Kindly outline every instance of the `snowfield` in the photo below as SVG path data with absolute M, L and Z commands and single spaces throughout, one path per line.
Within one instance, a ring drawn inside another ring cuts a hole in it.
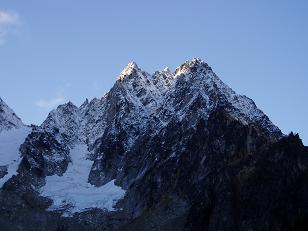
M 13 128 L 9 130 L 3 130 L 0 134 L 0 166 L 6 166 L 7 168 L 7 172 L 8 172 L 4 177 L 0 179 L 0 187 L 2 187 L 5 182 L 12 177 L 12 176 L 17 174 L 17 170 L 21 159 L 19 150 L 20 146 L 25 140 L 25 139 L 31 131 L 31 128 L 30 128 L 26 126 L 21 126 L 23 127 L 17 128 L 18 129 Z
M 61 176 L 55 175 L 46 177 L 46 184 L 41 189 L 41 195 L 49 198 L 53 200 L 53 204 L 49 207 L 49 211 L 64 210 L 63 216 L 71 216 L 75 213 L 85 211 L 91 208 L 96 208 L 105 209 L 109 211 L 115 211 L 114 206 L 119 199 L 123 198 L 125 194 L 125 190 L 115 185 L 113 180 L 106 184 L 100 187 L 96 187 L 88 183 L 88 176 L 93 162 L 87 159 L 89 153 L 85 144 L 77 144 L 70 152 L 71 161 L 66 172 Z

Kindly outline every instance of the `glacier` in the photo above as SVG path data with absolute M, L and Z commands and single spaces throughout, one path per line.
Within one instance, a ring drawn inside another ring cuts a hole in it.
M 49 198 L 53 200 L 53 204 L 49 208 L 50 211 L 66 210 L 65 211 L 62 216 L 71 216 L 75 213 L 85 211 L 90 208 L 98 208 L 110 211 L 115 211 L 114 206 L 118 200 L 124 197 L 125 191 L 115 184 L 114 179 L 101 187 L 96 187 L 88 182 L 88 177 L 93 161 L 91 161 L 87 158 L 89 153 L 85 144 L 76 144 L 70 151 L 71 162 L 68 167 L 67 171 L 61 176 L 56 175 L 46 176 L 46 183 L 40 190 L 41 195 Z

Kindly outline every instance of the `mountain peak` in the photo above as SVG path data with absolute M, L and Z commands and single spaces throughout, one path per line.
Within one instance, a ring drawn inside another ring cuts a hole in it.
M 161 71 L 164 72 L 172 73 L 172 72 L 169 67 L 166 67 Z
M 69 101 L 66 103 L 62 104 L 57 107 L 54 111 L 63 110 L 63 109 L 68 110 L 68 109 L 71 110 L 79 108 L 70 101 Z
M 89 103 L 89 101 L 87 97 L 86 100 L 81 104 L 80 108 L 82 108 L 86 107 Z
M 204 61 L 202 59 L 198 58 L 194 58 L 191 60 L 189 60 L 185 62 L 192 63 L 196 63 L 197 64 L 204 63 Z
M 124 68 L 120 74 L 119 78 L 122 82 L 126 76 L 130 76 L 132 73 L 136 72 L 141 71 L 141 70 L 136 63 L 137 62 L 131 61 L 133 62 L 128 63 L 126 67 Z
M 175 71 L 175 75 L 185 74 L 186 73 L 199 68 L 210 69 L 211 69 L 207 63 L 201 59 L 199 58 L 193 58 L 192 60 L 188 60 L 183 64 L 178 67 Z
M 70 107 L 72 107 L 76 108 L 76 104 L 75 106 L 70 100 L 66 105 Z

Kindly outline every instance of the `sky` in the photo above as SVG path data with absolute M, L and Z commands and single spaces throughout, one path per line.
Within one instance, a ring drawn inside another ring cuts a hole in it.
M 44 1 L 40 0 L 0 0 L 0 97 L 28 124 L 40 124 L 52 109 L 58 105 L 70 101 L 79 106 L 86 98 L 100 97 L 112 87 L 119 73 L 130 61 L 134 61 L 143 69 L 150 72 L 168 67 L 174 69 L 187 60 L 198 57 L 206 61 L 221 79 L 237 92 L 252 98 L 260 109 L 264 111 L 277 126 L 286 134 L 291 131 L 298 132 L 306 145 L 308 145 L 308 19 L 308 0 L 209 0 L 171 1 L 161 0 L 151 1 L 133 0 L 127 1 L 121 0 L 107 1 L 93 0 L 89 1 L 63 0 Z

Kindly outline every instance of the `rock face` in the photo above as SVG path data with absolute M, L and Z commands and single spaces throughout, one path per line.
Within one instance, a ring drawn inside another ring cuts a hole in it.
M 1 213 L 0 226 L 7 229 L 40 230 L 303 230 L 308 224 L 308 202 L 306 196 L 308 192 L 308 148 L 303 145 L 298 135 L 284 135 L 255 104 L 250 98 L 237 94 L 219 79 L 208 65 L 199 58 L 184 63 L 173 73 L 167 68 L 152 75 L 141 70 L 136 63 L 130 63 L 121 73 L 112 89 L 100 99 L 87 100 L 78 108 L 70 102 L 60 106 L 51 112 L 41 126 L 34 128 L 20 148 L 22 159 L 18 169 L 18 174 L 7 181 L 0 192 L 0 207 Z M 60 193 L 52 187 L 56 187 L 68 193 Z M 75 176 L 80 176 L 80 182 Z

